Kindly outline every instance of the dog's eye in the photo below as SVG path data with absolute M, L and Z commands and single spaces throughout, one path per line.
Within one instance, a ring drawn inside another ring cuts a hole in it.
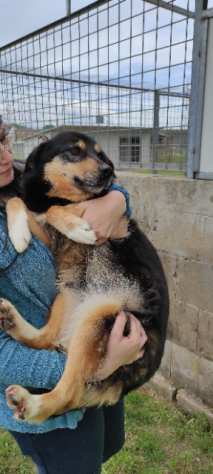
M 72 145 L 71 152 L 73 155 L 79 155 L 81 150 L 79 146 L 75 145 L 73 147 Z
M 25 172 L 26 171 L 31 171 L 33 168 L 33 163 L 30 163 L 30 162 L 26 164 Z
M 96 153 L 98 157 L 98 158 L 102 158 L 103 156 L 103 152 L 101 150 L 97 152 Z

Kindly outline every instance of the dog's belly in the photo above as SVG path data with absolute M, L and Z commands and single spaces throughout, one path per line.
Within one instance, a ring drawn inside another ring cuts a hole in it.
M 65 309 L 63 321 L 61 329 L 57 343 L 62 345 L 67 350 L 72 338 L 78 337 L 77 333 L 80 327 L 87 324 L 88 320 L 102 308 L 101 313 L 103 320 L 108 307 L 116 308 L 116 314 L 123 309 L 131 311 L 137 311 L 141 309 L 143 304 L 143 298 L 138 283 L 127 278 L 122 271 L 122 268 L 116 265 L 113 261 L 112 255 L 109 244 L 98 247 L 88 249 L 84 271 L 77 265 L 66 271 L 61 279 L 61 289 L 63 293 L 65 302 Z
M 136 281 L 130 281 L 130 279 L 124 275 L 123 268 L 116 263 L 111 250 L 110 246 L 107 242 L 105 245 L 88 250 L 87 262 L 86 277 L 86 283 L 87 291 L 95 293 L 107 292 L 112 291 L 119 290 L 125 291 L 125 287 L 127 289 L 131 286 L 137 287 Z
M 66 288 L 68 288 L 89 293 L 98 293 L 111 290 L 113 291 L 120 288 L 124 291 L 130 287 L 135 287 L 139 288 L 138 282 L 125 276 L 123 268 L 116 263 L 115 261 L 109 244 L 107 243 L 99 247 L 93 247 L 70 242 L 65 250 L 64 250 L 62 246 L 61 253 L 63 256 L 59 265 L 58 280 L 58 287 L 61 292 Z

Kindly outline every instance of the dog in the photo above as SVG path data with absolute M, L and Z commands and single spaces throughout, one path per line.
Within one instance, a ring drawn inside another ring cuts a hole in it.
M 83 219 L 78 207 L 78 203 L 107 193 L 115 177 L 114 167 L 98 143 L 84 134 L 67 131 L 58 135 L 35 148 L 28 158 L 23 176 L 23 199 L 15 198 L 8 200 L 7 206 L 8 228 L 10 237 L 18 252 L 22 252 L 28 246 L 32 233 L 50 247 L 56 259 L 59 292 L 51 308 L 47 324 L 38 330 L 26 322 L 9 301 L 2 299 L 0 303 L 0 325 L 12 337 L 30 347 L 51 349 L 62 348 L 67 351 L 67 362 L 63 375 L 54 389 L 48 393 L 34 394 L 20 386 L 9 386 L 6 392 L 7 401 L 17 419 L 35 423 L 39 423 L 54 415 L 76 408 L 113 404 L 130 391 L 142 385 L 152 377 L 160 365 L 164 350 L 169 310 L 168 288 L 162 265 L 156 250 L 134 220 L 123 217 L 119 224 L 115 237 L 100 246 L 95 245 L 96 237 L 93 231 Z M 129 313 L 133 313 L 139 320 L 145 329 L 148 339 L 145 345 L 143 357 L 131 364 L 121 367 L 105 380 L 96 382 L 94 378 L 106 355 L 108 339 L 116 316 L 121 310 L 125 311 L 127 320 L 124 335 L 129 335 Z

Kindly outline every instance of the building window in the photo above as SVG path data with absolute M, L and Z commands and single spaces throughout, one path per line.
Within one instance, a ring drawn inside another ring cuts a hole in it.
M 122 162 L 135 163 L 139 163 L 140 161 L 140 155 L 141 149 L 140 136 L 128 136 L 124 137 L 120 137 L 120 161 Z

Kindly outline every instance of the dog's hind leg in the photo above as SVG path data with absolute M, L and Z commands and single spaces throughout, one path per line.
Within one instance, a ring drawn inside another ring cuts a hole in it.
M 14 410 L 15 416 L 17 418 L 33 422 L 41 422 L 55 414 L 63 413 L 64 411 L 88 405 L 86 398 L 86 385 L 87 381 L 93 378 L 106 354 L 108 335 L 105 329 L 105 320 L 113 316 L 116 317 L 121 308 L 120 302 L 113 301 L 106 303 L 97 305 L 89 311 L 88 304 L 84 305 L 83 312 L 80 306 L 75 310 L 79 318 L 69 347 L 67 363 L 62 377 L 57 385 L 51 392 L 40 395 L 35 395 L 31 394 L 26 390 L 19 386 L 13 386 L 9 387 L 6 394 L 9 406 Z M 102 393 L 101 398 L 104 398 Z

